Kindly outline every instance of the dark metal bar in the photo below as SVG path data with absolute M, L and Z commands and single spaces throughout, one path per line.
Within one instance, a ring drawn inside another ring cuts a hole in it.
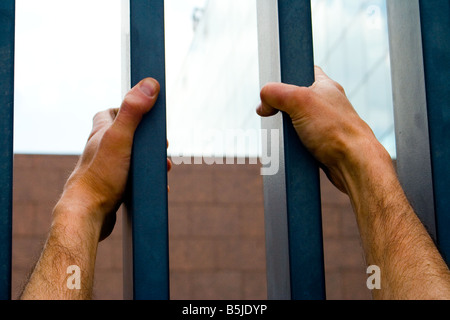
M 266 244 L 269 299 L 325 299 L 325 286 L 319 172 L 318 165 L 300 141 L 287 114 L 283 114 L 267 119 L 263 119 L 262 127 L 269 130 L 280 130 L 279 140 L 270 143 L 280 143 L 279 171 L 274 175 L 264 175 L 265 214 L 266 218 Z M 260 41 L 261 84 L 271 81 L 279 81 L 300 86 L 310 86 L 314 81 L 314 71 L 313 48 L 310 0 L 261 1 L 258 4 L 259 37 Z
M 432 163 L 434 196 L 436 219 L 437 243 L 447 263 L 450 264 L 450 164 L 450 93 L 448 81 L 450 77 L 450 0 L 419 0 L 423 48 L 425 79 L 425 84 L 427 95 L 428 117 L 430 133 L 431 157 Z
M 325 299 L 325 287 L 321 211 L 319 169 L 315 160 L 301 143 L 289 117 L 283 113 L 284 145 L 289 236 L 291 276 L 291 291 L 292 299 Z M 311 86 L 314 82 L 314 66 L 311 11 L 310 0 L 278 1 L 279 18 L 281 82 L 302 86 Z
M 420 20 L 419 0 L 387 0 L 392 82 L 393 92 L 397 155 L 397 172 L 403 188 L 416 213 L 426 227 L 431 236 L 436 239 L 436 231 L 433 183 L 431 164 L 430 141 L 428 122 L 422 43 Z
M 0 246 L 0 300 L 7 300 L 11 298 L 11 274 L 12 222 L 12 183 L 13 161 L 13 128 L 14 94 L 14 50 L 15 28 L 15 0 L 4 0 L 0 2 L 0 149 Z
M 166 119 L 165 66 L 164 31 L 164 0 L 130 0 L 131 83 L 132 87 L 145 77 L 152 77 L 158 80 L 161 86 L 161 90 L 157 103 L 149 114 L 145 116 L 135 135 L 128 192 L 126 203 L 127 212 L 124 229 L 124 295 L 126 299 L 149 300 L 169 300 L 168 219 L 167 188 Z
M 450 213 L 448 209 L 450 205 L 450 137 L 450 91 L 447 86 L 450 74 L 450 2 L 438 0 L 388 0 L 391 55 L 394 95 L 394 105 L 396 117 L 397 155 L 398 174 L 403 187 L 416 212 L 436 242 L 447 263 L 450 261 Z

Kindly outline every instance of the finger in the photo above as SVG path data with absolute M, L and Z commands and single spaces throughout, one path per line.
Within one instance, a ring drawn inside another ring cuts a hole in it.
M 169 173 L 172 168 L 172 163 L 170 159 L 168 157 L 167 160 L 167 168 Z M 170 186 L 167 186 L 167 190 L 169 194 L 170 191 Z M 169 142 L 167 139 L 167 149 L 169 146 Z
M 297 86 L 279 83 L 270 83 L 263 87 L 261 91 L 261 107 L 257 110 L 265 114 L 270 114 L 272 109 L 283 111 L 289 114 L 291 117 L 297 114 L 303 108 L 311 104 L 313 97 L 313 93 L 311 89 L 304 87 L 299 87 Z
M 117 111 L 119 109 L 111 109 L 99 112 L 94 116 L 93 121 L 93 126 L 88 141 L 94 135 L 101 130 L 110 126 L 113 122 L 115 117 L 116 117 Z
M 170 159 L 168 157 L 167 160 L 167 165 L 168 173 L 172 168 L 172 163 Z M 169 141 L 167 140 L 166 139 L 167 143 L 167 149 L 169 146 Z
M 142 119 L 143 115 L 150 111 L 156 102 L 160 89 L 159 83 L 154 79 L 150 78 L 146 78 L 131 89 L 125 97 L 115 119 L 114 124 L 118 126 L 120 130 L 127 131 L 133 133 L 136 129 Z
M 94 125 L 98 125 L 102 124 L 104 125 L 108 125 L 112 124 L 113 121 L 116 116 L 118 109 L 109 109 L 97 113 L 94 117 L 93 119 L 93 123 Z
M 315 75 L 315 81 L 329 80 L 330 79 L 326 73 L 325 73 L 321 67 L 317 66 L 314 67 Z
M 265 104 L 267 103 L 262 102 L 258 107 L 256 110 L 257 114 L 262 117 L 267 117 L 272 116 L 278 113 L 280 111 L 276 109 L 275 109 L 269 105 Z
M 337 82 L 331 79 L 320 67 L 316 66 L 315 67 L 315 82 L 312 87 L 316 87 L 315 85 L 319 83 L 323 86 L 326 81 L 329 86 L 332 86 L 339 90 L 339 91 L 345 95 L 345 89 Z

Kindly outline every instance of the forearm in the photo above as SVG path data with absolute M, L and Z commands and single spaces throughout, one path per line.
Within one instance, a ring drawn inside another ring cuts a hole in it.
M 43 251 L 23 292 L 21 299 L 89 299 L 92 295 L 95 261 L 98 242 L 110 235 L 114 227 L 117 210 L 121 204 L 123 195 L 127 184 L 134 133 L 144 115 L 151 110 L 157 100 L 160 89 L 159 83 L 150 77 L 142 81 L 129 91 L 119 109 L 110 109 L 96 114 L 93 121 L 93 127 L 85 148 L 76 167 L 66 183 L 62 197 L 54 209 L 52 227 Z M 76 270 L 80 270 L 80 290 L 69 281 L 77 276 Z
M 89 212 L 85 212 L 86 208 L 71 206 L 66 202 L 60 201 L 53 211 L 54 220 L 42 254 L 35 267 L 21 297 L 23 299 L 64 300 L 91 299 L 92 295 L 95 260 L 100 231 L 99 227 L 95 225 L 89 217 Z M 79 278 L 79 287 L 75 286 L 77 274 L 68 267 L 75 266 L 80 271 Z
M 299 137 L 305 146 L 322 165 L 331 181 L 342 191 L 349 195 L 355 212 L 368 265 L 377 265 L 381 270 L 381 290 L 374 290 L 374 297 L 380 299 L 450 299 L 450 278 L 449 271 L 432 240 L 410 206 L 399 183 L 389 155 L 377 140 L 369 126 L 359 117 L 347 97 L 343 88 L 327 76 L 320 68 L 315 67 L 316 82 L 309 88 L 289 85 L 272 83 L 265 86 L 261 91 L 261 103 L 256 112 L 262 116 L 272 116 L 279 110 L 289 113 Z
M 401 187 L 389 156 L 385 150 L 375 141 L 367 147 L 363 147 L 358 151 L 366 153 L 360 160 L 354 157 L 352 165 L 343 170 L 345 175 L 346 187 L 355 212 L 359 227 L 368 265 L 378 265 L 381 270 L 381 290 L 373 290 L 374 298 L 379 299 L 450 299 L 450 275 L 447 267 L 431 238 L 411 207 Z

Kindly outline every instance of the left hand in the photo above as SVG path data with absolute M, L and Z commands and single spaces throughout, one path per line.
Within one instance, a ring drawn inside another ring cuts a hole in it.
M 157 99 L 160 89 L 159 83 L 151 77 L 143 80 L 138 84 L 126 95 L 120 109 L 110 109 L 96 114 L 93 120 L 93 127 L 84 151 L 75 169 L 66 184 L 60 202 L 72 208 L 79 208 L 78 212 L 85 214 L 92 225 L 100 229 L 100 241 L 106 238 L 112 232 L 116 218 L 116 212 L 122 202 L 128 178 L 134 134 L 143 116 L 152 109 Z M 172 164 L 167 159 L 169 171 Z

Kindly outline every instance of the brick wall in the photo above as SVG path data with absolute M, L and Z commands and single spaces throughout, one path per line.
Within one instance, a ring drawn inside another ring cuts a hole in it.
M 174 167 L 169 176 L 170 191 L 169 196 L 170 275 L 172 299 L 266 299 L 264 229 L 262 179 L 257 165 L 183 165 Z M 13 264 L 12 296 L 16 298 L 26 277 L 38 257 L 50 225 L 52 209 L 58 198 L 65 182 L 77 160 L 77 156 L 16 155 L 14 171 Z M 370 299 L 371 295 L 365 285 L 367 278 L 356 223 L 347 197 L 339 192 L 322 175 L 323 220 L 327 297 L 331 299 Z M 94 298 L 99 299 L 122 299 L 122 239 L 121 212 L 119 212 L 116 228 L 111 236 L 99 245 L 96 268 Z

